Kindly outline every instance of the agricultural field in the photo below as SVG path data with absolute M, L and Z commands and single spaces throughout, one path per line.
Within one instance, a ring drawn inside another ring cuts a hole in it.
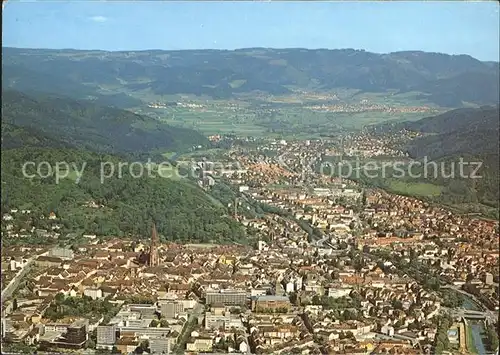
M 197 107 L 181 107 L 177 106 L 157 108 L 146 107 L 141 109 L 142 113 L 147 113 L 170 125 L 195 129 L 206 135 L 219 134 L 234 134 L 240 136 L 266 137 L 298 139 L 312 139 L 342 131 L 360 130 L 367 126 L 387 122 L 398 122 L 412 120 L 418 120 L 431 114 L 427 112 L 381 112 L 374 111 L 352 112 L 339 112 L 317 111 L 296 103 L 283 103 L 266 106 L 255 104 L 250 105 L 246 102 L 241 103 L 217 101 L 202 102 L 198 100 L 190 105 Z
M 291 87 L 292 93 L 280 95 L 272 95 L 259 92 L 251 92 L 241 93 L 230 99 L 215 99 L 205 95 L 196 96 L 191 94 L 159 95 L 155 94 L 149 89 L 123 92 L 144 103 L 139 107 L 135 107 L 131 110 L 139 114 L 147 114 L 171 125 L 198 130 L 205 135 L 220 134 L 234 134 L 240 136 L 265 137 L 293 139 L 312 139 L 342 131 L 359 130 L 366 126 L 387 122 L 401 122 L 431 116 L 443 110 L 429 103 L 420 92 L 399 93 L 395 91 L 372 93 L 351 89 L 338 89 L 324 92 L 299 90 Z M 240 79 L 230 83 L 233 88 L 245 84 Z M 101 87 L 103 93 L 116 88 Z
M 397 107 L 412 106 L 424 106 L 436 108 L 438 106 L 434 104 L 425 99 L 425 95 L 419 92 L 407 92 L 403 93 L 391 92 L 390 91 L 385 93 L 358 93 L 354 94 L 351 98 L 358 101 L 367 100 L 376 104 L 382 104 L 389 105 Z
M 386 185 L 387 189 L 400 194 L 415 196 L 425 196 L 429 197 L 436 196 L 440 195 L 444 187 L 433 184 L 422 182 L 413 182 L 397 180 L 392 179 L 388 180 Z

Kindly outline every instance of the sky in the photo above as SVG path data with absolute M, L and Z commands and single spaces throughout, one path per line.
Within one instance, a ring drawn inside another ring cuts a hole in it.
M 452 54 L 468 54 L 481 60 L 499 61 L 499 4 L 495 1 L 467 2 L 463 1 L 357 2 L 278 2 L 264 1 L 242 2 L 214 2 L 110 1 L 32 1 L 8 0 L 2 13 L 3 47 L 96 49 L 107 50 L 134 50 L 157 49 L 171 50 L 190 49 L 231 49 L 253 47 L 292 48 L 354 48 L 379 53 L 385 53 L 404 50 L 419 50 Z

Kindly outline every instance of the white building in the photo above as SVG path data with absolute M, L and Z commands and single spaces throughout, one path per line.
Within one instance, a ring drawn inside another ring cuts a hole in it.
M 103 298 L 102 291 L 101 289 L 97 288 L 86 288 L 84 291 L 84 295 L 90 297 L 94 300 L 101 298 Z
M 347 296 L 351 293 L 352 289 L 353 288 L 340 288 L 330 287 L 328 290 L 328 296 L 334 298 L 339 298 Z

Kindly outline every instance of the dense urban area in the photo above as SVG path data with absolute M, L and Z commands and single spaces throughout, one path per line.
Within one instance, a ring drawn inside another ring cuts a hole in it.
M 318 172 L 317 165 L 326 156 L 361 154 L 365 157 L 405 155 L 389 144 L 383 145 L 364 134 L 357 134 L 341 150 L 336 142 L 325 140 L 262 140 L 248 148 L 248 139 L 226 151 L 218 151 L 217 165 L 205 156 L 198 161 L 177 161 L 196 172 L 198 185 L 210 193 L 223 187 L 229 191 L 228 216 L 243 224 L 251 244 L 182 244 L 160 240 L 153 219 L 147 227 L 152 231 L 142 238 L 130 240 L 83 233 L 83 242 L 66 247 L 15 245 L 2 248 L 2 338 L 8 340 L 11 348 L 74 352 L 78 349 L 96 349 L 96 353 L 114 352 L 189 353 L 220 352 L 239 353 L 320 353 L 337 354 L 399 353 L 403 354 L 475 352 L 494 351 L 498 346 L 496 327 L 498 320 L 498 222 L 455 213 L 426 201 L 365 187 L 352 180 Z M 32 211 L 12 207 L 2 218 L 2 239 L 29 238 L 33 233 L 58 240 L 62 224 L 54 211 L 31 218 L 31 229 L 21 227 Z M 218 135 L 209 138 L 215 143 L 235 139 Z M 46 220 L 46 229 L 37 229 L 34 220 Z M 94 201 L 87 201 L 91 209 L 105 208 Z

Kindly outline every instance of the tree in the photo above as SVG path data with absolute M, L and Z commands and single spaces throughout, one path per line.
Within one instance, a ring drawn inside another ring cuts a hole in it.
M 408 325 L 408 330 L 419 330 L 421 327 L 420 323 L 417 320 L 413 322 Z
M 356 258 L 353 264 L 354 268 L 358 273 L 361 272 L 361 271 L 365 265 L 364 260 L 361 258 Z
M 62 303 L 64 301 L 65 297 L 66 296 L 62 293 L 57 293 L 55 297 L 55 301 L 58 303 Z
M 445 350 L 447 350 L 449 346 L 449 341 L 448 337 L 447 332 L 452 322 L 452 320 L 447 317 L 443 316 L 437 318 L 438 328 L 434 343 L 435 353 L 440 354 Z
M 95 341 L 93 339 L 89 338 L 86 343 L 86 348 L 93 349 L 95 349 L 96 345 Z
M 375 306 L 374 306 L 370 308 L 369 311 L 369 316 L 371 317 L 375 317 L 377 314 L 377 310 Z
M 219 342 L 214 345 L 214 349 L 216 350 L 227 351 L 229 347 L 235 347 L 234 339 L 231 338 L 233 337 L 228 338 L 222 337 L 219 341 Z
M 12 352 L 24 354 L 31 354 L 35 352 L 35 350 L 33 347 L 21 342 L 22 343 L 10 343 L 2 342 L 2 352 L 6 352 L 10 351 Z
M 343 313 L 344 319 L 347 320 L 352 320 L 356 317 L 355 316 L 351 311 L 346 309 Z
M 497 350 L 499 346 L 499 341 L 498 336 L 495 325 L 489 325 L 486 331 L 486 338 L 487 338 L 490 350 L 491 351 L 493 352 Z
M 354 340 L 356 339 L 354 335 L 351 331 L 347 331 L 345 334 L 346 338 L 349 338 Z
M 403 308 L 402 302 L 399 300 L 395 299 L 392 301 L 392 305 L 394 309 L 398 310 L 402 310 Z
M 416 259 L 417 259 L 418 255 L 415 250 L 414 248 L 410 248 L 409 253 L 410 260 L 413 261 Z
M 442 301 L 443 306 L 451 308 L 455 308 L 460 306 L 461 305 L 463 300 L 461 296 L 458 292 L 451 290 L 444 290 L 442 291 L 442 295 L 443 303 Z
M 148 350 L 149 346 L 149 340 L 143 340 L 140 344 L 136 349 L 135 352 L 141 354 Z
M 311 301 L 313 305 L 320 305 L 322 304 L 321 299 L 318 295 L 315 295 L 313 296 Z
M 285 307 L 280 307 L 282 308 L 277 308 L 276 311 L 276 313 L 287 313 L 288 311 L 289 310 Z

